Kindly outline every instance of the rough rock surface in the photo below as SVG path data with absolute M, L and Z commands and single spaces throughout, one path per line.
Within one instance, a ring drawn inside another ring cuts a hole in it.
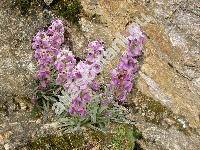
M 130 115 L 132 119 L 137 121 L 136 127 L 141 130 L 145 140 L 139 141 L 143 148 L 149 150 L 161 149 L 180 150 L 198 150 L 200 143 L 200 66 L 199 34 L 199 16 L 200 2 L 192 0 L 179 0 L 175 2 L 173 0 L 165 1 L 158 0 L 154 1 L 110 0 L 81 0 L 84 11 L 84 13 L 80 21 L 81 27 L 81 31 L 72 26 L 68 31 L 71 35 L 74 52 L 81 57 L 85 55 L 84 48 L 89 41 L 97 39 L 104 39 L 107 48 L 111 47 L 113 41 L 119 37 L 118 33 L 126 36 L 128 25 L 135 22 L 141 25 L 148 37 L 141 66 L 141 70 L 138 76 L 135 89 L 130 96 L 129 101 L 134 104 L 132 115 Z M 5 148 L 9 146 L 12 147 L 23 144 L 23 137 L 36 138 L 37 136 L 30 136 L 30 133 L 37 133 L 37 130 L 41 131 L 43 127 L 43 123 L 35 123 L 34 128 L 30 128 L 30 132 L 26 132 L 31 121 L 26 115 L 18 120 L 13 118 L 26 113 L 27 97 L 32 94 L 31 76 L 34 71 L 34 64 L 32 61 L 31 39 L 38 29 L 50 23 L 43 10 L 32 10 L 31 15 L 25 16 L 20 16 L 18 8 L 12 9 L 8 1 L 2 0 L 0 4 L 0 105 L 4 109 L 10 109 L 6 116 L 4 111 L 1 116 L 0 137 L 0 143 Z M 118 57 L 112 59 L 110 64 L 104 68 L 105 83 L 106 82 L 110 68 L 115 67 Z M 121 46 L 121 52 L 118 56 L 126 49 Z M 18 112 L 13 113 L 13 110 Z M 20 109 L 24 111 L 17 111 Z
M 30 16 L 22 16 L 17 8 L 8 1 L 0 1 L 0 39 L 1 37 L 0 46 L 0 94 L 1 104 L 9 102 L 15 97 L 26 97 L 31 95 L 32 88 L 31 83 L 32 79 L 32 75 L 34 71 L 34 64 L 32 60 L 33 52 L 31 48 L 31 41 L 33 36 L 39 28 L 43 27 L 46 23 L 48 19 L 44 15 L 41 11 L 37 12 L 33 9 Z

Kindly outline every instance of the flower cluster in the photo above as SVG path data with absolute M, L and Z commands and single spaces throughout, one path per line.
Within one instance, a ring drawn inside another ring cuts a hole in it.
M 57 56 L 56 60 L 54 64 L 55 67 L 58 72 L 58 74 L 56 80 L 56 84 L 59 85 L 63 85 L 67 86 L 66 85 L 71 83 L 73 78 L 72 72 L 76 64 L 76 60 L 74 54 L 73 56 L 72 52 L 67 49 L 62 49 L 62 51 L 60 51 L 60 52 Z
M 143 32 L 140 30 L 139 26 L 136 26 L 131 29 L 131 34 L 128 39 L 129 40 L 128 47 L 126 54 L 124 54 L 118 66 L 111 72 L 112 76 L 112 82 L 111 80 L 110 88 L 113 90 L 116 97 L 119 101 L 120 102 L 122 103 L 127 100 L 126 99 L 129 92 L 131 92 L 131 91 L 133 87 L 133 79 L 136 74 L 138 71 L 137 59 L 142 53 L 142 48 L 145 40 L 145 36 Z
M 68 112 L 72 115 L 76 115 L 83 116 L 87 115 L 87 107 L 86 109 L 87 104 L 91 101 L 91 96 L 88 90 L 89 89 L 84 89 L 86 90 L 82 90 L 80 94 L 76 98 L 72 100 L 71 106 L 69 107 Z
M 33 39 L 32 47 L 35 49 L 35 58 L 37 62 L 39 70 L 37 73 L 37 78 L 40 82 L 38 90 L 46 89 L 50 82 L 55 82 L 59 92 L 55 92 L 57 99 L 60 99 L 59 91 L 64 91 L 70 96 L 68 102 L 62 100 L 62 102 L 58 103 L 66 112 L 72 116 L 84 116 L 88 115 L 89 110 L 87 110 L 89 105 L 94 99 L 94 93 L 100 90 L 100 84 L 95 80 L 97 76 L 101 73 L 102 69 L 102 62 L 104 51 L 104 46 L 103 42 L 99 40 L 95 41 L 89 43 L 87 48 L 88 54 L 85 60 L 77 61 L 76 58 L 71 51 L 67 47 L 63 47 L 64 39 L 64 28 L 63 24 L 61 20 L 53 20 L 51 26 L 50 25 L 46 31 L 39 31 Z M 130 30 L 132 34 L 128 37 L 129 42 L 127 52 L 123 56 L 117 68 L 112 71 L 112 79 L 109 88 L 105 85 L 106 89 L 110 89 L 114 91 L 114 95 L 119 101 L 123 103 L 125 101 L 128 94 L 132 90 L 134 77 L 138 71 L 138 63 L 137 58 L 142 54 L 142 50 L 144 43 L 146 37 L 145 36 L 138 26 L 136 26 Z M 108 105 L 113 99 L 113 95 L 108 91 L 98 95 L 102 95 L 104 100 L 102 100 L 100 105 Z
M 89 42 L 88 49 L 90 49 L 90 50 L 87 57 L 85 61 L 80 61 L 74 69 L 72 73 L 73 75 L 73 82 L 67 87 L 67 86 L 64 87 L 69 89 L 68 90 L 75 94 L 76 92 L 78 94 L 83 90 L 89 87 L 93 82 L 97 75 L 101 72 L 102 68 L 100 61 L 103 56 L 103 53 L 104 47 L 101 41 L 94 41 L 90 43 Z
M 101 65 L 100 60 L 102 60 L 104 47 L 101 41 L 94 41 L 90 43 L 89 42 L 88 48 L 90 51 L 85 61 L 81 61 L 76 65 L 75 66 L 76 62 L 72 53 L 68 52 L 63 55 L 58 55 L 58 59 L 55 63 L 56 68 L 59 72 L 58 76 L 56 80 L 58 85 L 63 85 L 64 89 L 69 93 L 71 98 L 73 99 L 71 107 L 69 109 L 69 113 L 73 115 L 77 114 L 82 116 L 87 114 L 86 113 L 86 106 L 89 101 L 90 103 L 91 95 L 91 89 L 96 90 L 98 90 L 98 85 L 94 80 L 96 77 L 101 71 Z
M 91 91 L 94 90 L 94 91 L 99 89 L 98 83 L 94 80 L 101 71 L 101 64 L 100 62 L 103 56 L 104 47 L 103 42 L 99 41 L 94 41 L 88 44 L 88 48 L 89 52 L 86 59 L 77 63 L 74 54 L 66 48 L 62 48 L 61 46 L 64 42 L 64 28 L 61 20 L 53 20 L 51 26 L 48 27 L 47 31 L 39 31 L 33 39 L 32 47 L 35 49 L 35 58 L 37 61 L 39 70 L 37 73 L 37 78 L 40 82 L 39 89 L 45 89 L 50 82 L 54 76 L 52 77 L 53 71 L 55 75 L 55 81 L 57 85 L 61 86 L 64 90 L 68 92 L 72 100 L 71 106 L 69 107 L 68 112 L 72 115 L 80 115 L 82 116 L 86 114 L 86 105 L 90 102 L 91 98 Z
M 64 28 L 61 20 L 54 20 L 56 21 L 52 21 L 52 25 L 48 27 L 48 30 L 46 31 L 39 31 L 33 39 L 32 47 L 35 49 L 35 55 L 34 55 L 38 65 L 39 71 L 37 72 L 37 76 L 36 78 L 40 80 L 40 89 L 45 88 L 46 88 L 48 84 L 50 81 L 52 65 L 54 63 L 55 57 L 59 52 L 60 51 L 60 47 L 64 41 Z

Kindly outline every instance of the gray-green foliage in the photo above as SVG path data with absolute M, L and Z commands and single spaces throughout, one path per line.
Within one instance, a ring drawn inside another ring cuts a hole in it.
M 125 116 L 125 111 L 124 111 L 122 106 L 120 106 L 116 103 L 114 101 L 110 102 L 107 104 L 102 104 L 103 100 L 104 102 L 104 97 L 100 94 L 95 96 L 94 95 L 90 103 L 88 103 L 87 108 L 88 114 L 85 116 L 79 116 L 77 115 L 73 116 L 69 114 L 67 110 L 68 110 L 72 101 L 70 97 L 67 92 L 62 91 L 62 96 L 58 96 L 58 100 L 53 99 L 54 103 L 52 109 L 54 110 L 59 119 L 60 125 L 59 127 L 64 130 L 64 131 L 69 132 L 79 131 L 85 128 L 85 127 L 100 131 L 105 133 L 110 122 L 129 123 L 133 123 L 129 121 L 128 121 Z
M 64 91 L 60 92 L 62 93 L 61 97 L 59 94 L 58 97 L 59 100 L 58 101 L 55 99 L 52 100 L 55 102 L 52 107 L 53 110 L 55 111 L 56 115 L 61 115 L 64 111 L 68 109 L 72 101 L 72 100 L 68 94 L 69 93 L 67 93 Z

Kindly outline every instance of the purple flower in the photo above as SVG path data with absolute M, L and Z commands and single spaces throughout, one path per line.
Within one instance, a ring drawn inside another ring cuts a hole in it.
M 124 91 L 123 92 L 122 91 L 118 97 L 118 100 L 123 103 L 125 100 L 126 102 L 127 93 L 128 92 Z
M 99 41 L 93 41 L 88 44 L 88 47 L 94 50 L 94 51 L 98 51 L 98 50 L 103 48 L 103 43 L 102 42 L 98 40 Z
M 99 91 L 100 89 L 100 84 L 96 81 L 95 81 L 91 83 L 91 89 L 94 91 Z
M 124 83 L 124 88 L 127 92 L 131 92 L 133 85 L 134 84 L 130 81 L 124 81 L 123 85 Z
M 42 80 L 40 83 L 40 85 L 38 87 L 39 90 L 43 90 L 46 89 L 50 82 L 50 80 Z
M 94 63 L 93 65 L 92 63 L 91 70 L 90 71 L 97 75 L 98 74 L 101 72 L 102 68 L 100 64 L 101 63 Z
M 91 95 L 89 92 L 91 87 L 93 90 L 97 90 L 100 88 L 97 84 L 92 87 L 91 84 L 95 83 L 95 79 L 97 75 L 101 72 L 102 68 L 99 62 L 100 62 L 100 58 L 103 57 L 103 52 L 104 48 L 102 43 L 99 41 L 95 41 L 90 43 L 89 43 L 88 47 L 90 50 L 87 57 L 85 61 L 81 61 L 76 65 L 72 65 L 72 69 L 68 70 L 72 76 L 72 79 L 70 83 L 64 83 L 64 86 L 66 90 L 67 90 L 69 94 L 74 95 L 73 97 L 77 97 L 73 100 L 72 106 L 69 109 L 69 113 L 72 115 L 77 115 L 82 116 L 86 115 L 86 106 L 91 100 Z M 59 59 L 63 56 L 58 55 L 58 61 L 63 61 L 66 67 L 70 64 L 75 64 L 74 57 L 69 57 L 68 53 L 64 55 L 67 56 L 64 62 L 63 59 Z M 81 99 L 81 105 L 78 103 Z M 58 65 L 57 68 L 59 68 Z
M 62 44 L 64 41 L 64 35 L 58 32 L 56 32 L 51 36 L 49 38 L 49 42 L 51 45 L 53 47 L 57 49 L 59 49 Z
M 142 54 L 142 48 L 144 43 L 145 37 L 144 33 L 141 31 L 139 26 L 135 26 L 130 30 L 131 34 L 129 37 L 129 40 L 127 52 L 121 59 L 120 63 L 119 64 L 111 73 L 112 77 L 111 76 L 111 81 L 110 86 L 111 90 L 114 90 L 114 93 L 119 101 L 123 103 L 125 100 L 126 102 L 127 93 L 131 92 L 131 91 L 133 87 L 133 79 L 135 75 L 138 71 L 137 58 L 138 57 Z
M 61 20 L 53 20 L 47 30 L 48 31 L 39 31 L 33 39 L 32 46 L 35 51 L 35 57 L 39 69 L 37 73 L 37 78 L 40 82 L 38 89 L 41 90 L 45 90 L 52 81 L 56 80 L 56 84 L 65 89 L 66 92 L 71 96 L 72 100 L 71 105 L 69 105 L 68 110 L 69 114 L 73 116 L 78 116 L 83 117 L 88 115 L 87 105 L 91 103 L 93 94 L 96 92 L 100 92 L 100 84 L 95 81 L 96 77 L 101 73 L 102 69 L 101 63 L 103 56 L 104 50 L 104 46 L 103 42 L 99 40 L 91 42 L 88 45 L 87 50 L 89 50 L 88 54 L 85 60 L 79 61 L 77 62 L 75 57 L 71 51 L 67 48 L 62 45 L 64 42 L 64 28 L 63 24 Z M 128 95 L 131 91 L 133 87 L 134 83 L 134 78 L 138 70 L 138 63 L 137 58 L 142 55 L 142 50 L 144 42 L 146 38 L 144 34 L 138 25 L 130 29 L 131 34 L 129 37 L 129 41 L 127 51 L 122 57 L 120 62 L 116 68 L 111 72 L 111 81 L 108 89 L 112 90 L 112 95 L 108 95 L 107 93 L 104 93 L 105 100 L 102 101 L 101 105 L 107 105 L 111 103 L 115 96 L 121 104 L 126 101 Z
M 64 69 L 65 65 L 64 63 L 60 61 L 56 61 L 55 64 L 54 62 L 56 70 L 58 70 L 60 72 Z
M 91 96 L 88 90 L 84 90 L 80 93 L 79 97 L 78 95 L 75 99 L 74 98 L 71 105 L 68 111 L 71 115 L 77 115 L 82 117 L 86 115 L 87 114 L 87 110 L 86 107 L 87 103 L 89 103 L 91 99 Z
M 122 70 L 131 70 L 133 67 L 137 62 L 137 60 L 130 56 L 126 54 L 126 55 L 123 56 L 119 65 L 118 68 Z
M 83 102 L 82 103 L 82 99 L 79 97 L 78 97 L 73 100 L 71 105 L 68 111 L 71 115 L 74 115 L 85 116 L 87 112 L 86 109 L 86 108 Z
M 129 29 L 129 32 L 132 34 L 129 36 L 129 40 L 139 42 L 147 37 L 145 36 L 144 32 L 142 32 L 139 26 L 140 25 L 135 24 L 132 28 Z
M 83 101 L 87 103 L 90 102 L 91 98 L 92 98 L 88 90 L 86 89 L 87 90 L 83 90 L 81 94 L 82 94 L 81 97 Z
M 67 79 L 67 73 L 66 72 L 63 72 L 59 73 L 56 79 L 56 83 L 57 85 L 61 85 L 64 84 Z
M 37 61 L 39 69 L 38 74 L 37 76 L 40 81 L 41 79 L 41 87 L 47 87 L 47 85 L 49 82 L 50 81 L 47 82 L 47 79 L 50 80 L 51 71 L 50 71 L 52 67 L 52 62 L 53 64 L 56 57 L 56 55 L 60 49 L 60 47 L 64 41 L 64 28 L 61 20 L 54 20 L 53 22 L 52 20 L 52 25 L 49 27 L 47 31 L 39 31 L 33 39 L 32 47 L 35 49 L 35 54 L 34 56 Z M 59 71 L 63 71 L 60 69 L 63 67 L 61 63 L 58 63 L 56 66 Z M 61 82 L 63 80 L 63 76 L 61 75 L 57 78 L 57 82 Z
M 133 51 L 134 56 L 140 56 L 142 53 L 142 47 L 141 46 L 137 46 L 134 51 L 134 53 Z
M 95 61 L 95 56 L 94 51 L 90 52 L 89 52 L 87 56 L 86 61 L 88 61 L 90 63 L 94 63 Z
M 73 82 L 70 83 L 72 84 L 69 84 L 68 88 L 67 86 L 65 90 L 70 94 L 72 98 L 74 98 L 78 96 L 81 92 L 80 87 L 79 87 Z
M 41 70 L 40 72 L 39 70 L 37 77 L 38 75 L 38 79 L 42 79 L 40 80 L 45 79 L 50 77 L 50 71 L 48 70 Z

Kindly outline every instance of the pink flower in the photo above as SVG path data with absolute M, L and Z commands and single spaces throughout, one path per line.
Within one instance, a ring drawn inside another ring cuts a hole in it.
M 100 90 L 100 84 L 96 81 L 95 81 L 91 83 L 91 89 L 94 91 L 96 91 Z
M 131 29 L 130 27 L 129 31 L 131 34 L 129 37 L 130 40 L 133 41 L 135 41 L 133 40 L 139 41 L 143 38 L 145 38 L 145 36 L 143 32 L 141 30 L 139 26 L 140 25 L 136 25 L 136 23 Z
M 96 63 L 92 64 L 91 68 L 91 72 L 92 72 L 97 75 L 98 74 L 101 72 L 102 68 L 103 67 L 99 64 L 101 63 Z
M 82 91 L 82 96 L 81 97 L 83 101 L 87 103 L 90 102 L 90 101 L 92 98 L 88 90 L 87 89 Z

